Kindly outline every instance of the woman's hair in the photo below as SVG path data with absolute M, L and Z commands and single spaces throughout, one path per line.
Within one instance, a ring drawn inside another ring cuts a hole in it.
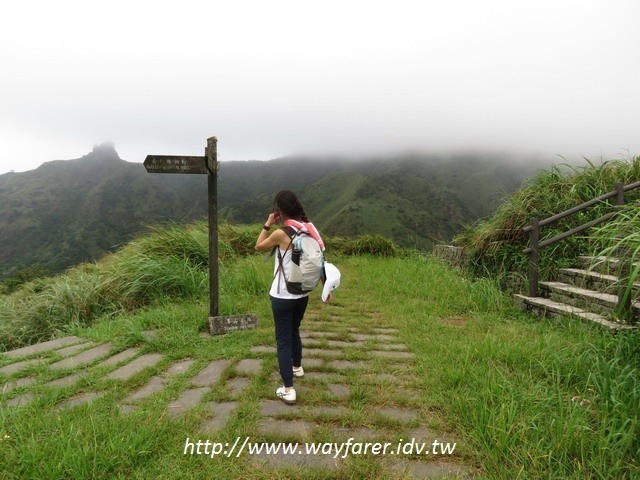
M 282 190 L 276 194 L 273 203 L 273 210 L 280 213 L 288 218 L 305 222 L 309 221 L 304 210 L 303 205 L 294 193 L 288 190 Z

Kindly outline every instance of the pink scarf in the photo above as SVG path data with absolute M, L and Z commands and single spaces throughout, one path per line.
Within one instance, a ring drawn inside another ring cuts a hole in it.
M 308 234 L 317 241 L 322 251 L 326 249 L 323 241 L 318 231 L 315 226 L 311 223 L 299 222 L 295 220 L 291 219 L 287 219 L 284 223 L 285 226 L 290 226 L 294 227 L 303 232 Z

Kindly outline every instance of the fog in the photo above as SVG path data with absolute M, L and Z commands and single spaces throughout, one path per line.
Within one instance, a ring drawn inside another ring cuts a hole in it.
M 123 160 L 142 162 L 147 154 L 202 155 L 207 136 L 218 136 L 220 160 L 264 160 L 294 154 L 328 154 L 366 155 L 401 151 L 498 150 L 520 155 L 561 156 L 569 160 L 620 157 L 639 153 L 637 109 L 640 105 L 639 29 L 640 3 L 631 0 L 453 1 L 327 1 L 317 4 L 290 1 L 268 2 L 126 2 L 118 0 L 104 4 L 63 0 L 59 2 L 12 2 L 0 20 L 0 105 L 0 172 L 29 170 L 48 160 L 77 158 L 89 152 L 94 144 L 112 140 Z

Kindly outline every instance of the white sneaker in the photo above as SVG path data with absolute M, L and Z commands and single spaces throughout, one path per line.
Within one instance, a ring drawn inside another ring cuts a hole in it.
M 284 386 L 277 389 L 276 392 L 277 397 L 281 399 L 284 403 L 289 404 L 295 404 L 296 400 L 296 393 L 295 389 L 292 388 L 289 392 L 285 392 L 285 388 Z
M 304 375 L 304 371 L 302 366 L 298 367 L 293 367 L 293 376 L 296 377 L 303 377 Z

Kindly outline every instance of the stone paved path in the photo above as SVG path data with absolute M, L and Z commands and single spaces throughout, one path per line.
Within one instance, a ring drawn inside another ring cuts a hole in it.
M 457 456 L 440 455 L 422 456 L 395 451 L 400 443 L 423 442 L 431 447 L 433 441 L 456 442 L 451 436 L 431 429 L 435 423 L 421 403 L 416 375 L 416 359 L 395 328 L 383 326 L 378 315 L 359 312 L 363 319 L 343 314 L 339 306 L 322 306 L 330 311 L 329 320 L 320 320 L 319 312 L 309 311 L 303 323 L 303 355 L 304 377 L 294 379 L 299 401 L 294 405 L 287 405 L 275 399 L 274 391 L 282 383 L 277 370 L 275 345 L 254 345 L 242 360 L 219 359 L 204 363 L 188 358 L 171 361 L 156 353 L 142 354 L 137 347 L 119 351 L 111 344 L 96 344 L 80 337 L 67 337 L 0 354 L 0 405 L 19 407 L 35 401 L 38 392 L 54 389 L 70 389 L 53 408 L 60 410 L 96 401 L 110 392 L 105 389 L 90 390 L 80 388 L 83 378 L 97 369 L 102 369 L 109 382 L 125 382 L 149 368 L 155 368 L 155 374 L 144 384 L 138 383 L 117 401 L 124 414 L 134 412 L 144 402 L 159 394 L 176 378 L 186 381 L 184 389 L 167 402 L 168 418 L 175 418 L 196 407 L 203 413 L 202 432 L 214 441 L 237 411 L 251 386 L 260 385 L 259 416 L 251 442 L 347 442 L 389 442 L 394 454 L 371 457 L 380 462 L 391 478 L 472 478 L 472 470 L 460 463 Z M 281 468 L 293 465 L 334 470 L 358 460 L 352 455 L 346 458 L 302 453 L 298 455 L 256 455 L 250 460 L 262 468 Z M 215 388 L 226 391 L 223 401 L 213 402 L 206 400 L 208 393 Z M 39 380 L 43 371 L 47 371 L 46 381 Z
M 273 398 L 273 392 L 267 391 L 260 403 L 260 418 L 254 441 L 315 442 L 346 442 L 350 437 L 355 442 L 390 442 L 396 451 L 399 443 L 417 442 L 426 443 L 431 447 L 434 441 L 456 442 L 451 436 L 431 430 L 432 419 L 422 407 L 415 374 L 417 366 L 415 356 L 399 337 L 399 331 L 391 327 L 381 327 L 379 321 L 371 322 L 348 321 L 337 314 L 333 320 L 320 320 L 315 312 L 309 312 L 303 324 L 303 357 L 304 377 L 293 380 L 299 398 L 295 405 L 287 405 Z M 454 455 L 427 456 L 395 454 L 369 457 L 381 462 L 391 478 L 472 478 L 472 470 L 461 464 Z M 267 467 L 306 466 L 334 470 L 355 458 L 334 458 L 330 455 L 261 455 L 255 460 Z M 272 363 L 277 353 L 273 345 L 257 345 L 251 348 L 252 354 Z M 282 384 L 278 373 L 274 370 L 269 377 L 273 390 Z

